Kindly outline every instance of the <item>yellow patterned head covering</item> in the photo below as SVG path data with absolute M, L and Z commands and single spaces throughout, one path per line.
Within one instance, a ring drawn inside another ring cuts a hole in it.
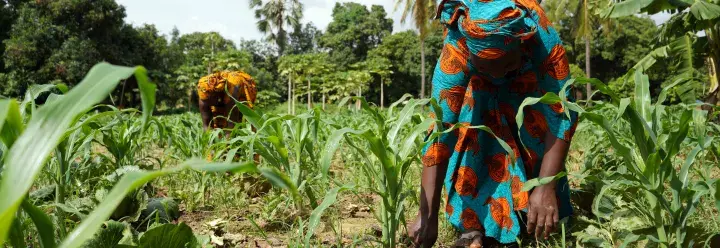
M 198 94 L 201 100 L 206 100 L 209 98 L 209 94 L 221 92 L 224 92 L 227 81 L 224 77 L 222 77 L 221 73 L 214 73 L 203 77 L 199 80 L 198 87 Z
M 211 93 L 225 93 L 226 87 L 234 97 L 238 96 L 234 94 L 244 94 L 247 99 L 252 103 L 255 101 L 256 93 L 255 82 L 249 74 L 238 71 L 224 71 L 218 72 L 206 76 L 200 79 L 198 85 L 198 95 L 202 101 L 209 99 Z M 241 91 L 236 92 L 239 88 Z

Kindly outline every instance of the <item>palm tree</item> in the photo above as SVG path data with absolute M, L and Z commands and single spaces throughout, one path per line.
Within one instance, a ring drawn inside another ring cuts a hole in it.
M 567 11 L 572 4 L 577 4 L 575 7 L 573 12 L 567 13 L 573 17 L 573 21 L 572 25 L 576 39 L 581 39 L 584 41 L 585 49 L 585 71 L 588 78 L 592 77 L 591 74 L 591 43 L 595 25 L 599 23 L 603 25 L 605 29 L 609 28 L 613 24 L 606 18 L 601 18 L 601 12 L 603 7 L 608 5 L 609 0 L 558 0 L 561 2 L 556 5 L 555 16 L 560 16 L 562 11 Z M 589 82 L 586 86 L 586 97 L 590 97 L 592 92 L 592 88 Z
M 255 10 L 255 18 L 258 19 L 257 26 L 260 32 L 264 33 L 269 41 L 275 42 L 278 46 L 278 50 L 281 55 L 284 52 L 287 44 L 288 34 L 287 30 L 297 28 L 300 26 L 300 21 L 303 16 L 303 4 L 298 0 L 250 0 L 250 8 Z
M 436 0 L 397 0 L 395 8 L 397 10 L 400 5 L 404 4 L 403 14 L 400 22 L 404 24 L 408 16 L 412 15 L 415 27 L 418 29 L 419 34 L 421 57 L 421 83 L 420 98 L 424 98 L 425 94 L 425 51 L 424 42 L 432 27 L 432 22 L 433 14 L 437 8 L 437 4 Z

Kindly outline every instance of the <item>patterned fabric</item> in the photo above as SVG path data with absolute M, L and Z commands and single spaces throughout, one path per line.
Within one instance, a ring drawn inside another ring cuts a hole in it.
M 230 109 L 234 106 L 235 100 L 240 101 L 245 101 L 251 108 L 255 102 L 257 93 L 256 84 L 252 77 L 243 72 L 235 71 L 225 71 L 211 74 L 201 78 L 198 84 L 198 95 L 200 100 L 211 102 L 211 111 L 213 116 L 227 116 Z M 227 126 L 227 121 L 223 118 L 215 118 L 213 121 L 213 128 L 223 128 Z
M 445 25 L 444 47 L 434 73 L 432 97 L 436 99 L 442 108 L 442 115 L 435 113 L 430 114 L 441 117 L 447 127 L 459 123 L 464 127 L 442 136 L 423 149 L 423 166 L 449 165 L 444 183 L 448 196 L 445 210 L 450 223 L 460 231 L 484 230 L 486 235 L 504 243 L 514 242 L 524 224 L 520 223 L 518 211 L 527 211 L 528 192 L 521 192 L 523 183 L 538 176 L 545 149 L 544 136 L 548 131 L 564 141 L 570 141 L 574 133 L 577 121 L 577 113 L 572 112 L 569 119 L 560 104 L 549 105 L 541 104 L 525 107 L 523 125 L 519 133 L 515 118 L 520 105 L 527 97 L 540 97 L 548 92 L 558 93 L 569 78 L 569 67 L 565 53 L 557 32 L 551 26 L 537 0 L 444 0 L 439 6 L 437 18 Z M 504 78 L 493 78 L 489 74 L 475 70 L 470 61 L 470 53 L 489 59 L 502 57 L 509 49 L 522 49 L 523 63 L 519 70 Z M 572 215 L 567 180 L 561 179 L 557 184 L 560 218 Z M 486 125 L 497 135 L 510 145 L 518 159 L 512 164 L 510 157 L 493 136 L 468 126 Z M 570 96 L 570 88 L 565 93 Z

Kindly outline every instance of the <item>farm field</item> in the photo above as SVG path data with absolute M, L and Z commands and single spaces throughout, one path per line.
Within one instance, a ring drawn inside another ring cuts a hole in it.
M 52 131 L 48 126 L 36 124 L 67 117 L 72 108 L 64 108 L 62 117 L 45 110 L 56 106 L 81 105 L 71 98 L 84 95 L 72 90 L 37 108 L 28 100 L 19 104 L 28 112 L 20 113 L 15 101 L 2 101 L 10 106 L 8 117 L 29 118 L 28 123 L 7 155 L 4 174 L 20 173 L 11 166 L 26 160 L 13 157 L 16 147 L 29 141 L 42 142 L 48 138 L 63 139 L 57 147 L 45 151 L 50 158 L 44 167 L 34 167 L 38 176 L 22 206 L 27 213 L 15 216 L 9 240 L 14 245 L 41 245 L 44 229 L 31 228 L 39 223 L 30 208 L 62 217 L 62 222 L 46 223 L 66 237 L 63 244 L 84 243 L 93 247 L 107 247 L 100 244 L 150 245 L 191 239 L 199 245 L 219 247 L 339 246 L 384 246 L 402 237 L 402 220 L 411 218 L 417 207 L 416 190 L 420 175 L 419 152 L 425 131 L 434 120 L 423 116 L 429 101 L 404 98 L 385 110 L 362 103 L 362 109 L 346 104 L 323 111 L 320 107 L 294 115 L 278 114 L 286 106 L 275 106 L 256 112 L 238 104 L 246 114 L 247 124 L 236 128 L 229 139 L 218 137 L 219 131 L 203 132 L 197 113 L 151 116 L 133 111 L 109 110 L 69 116 L 64 132 L 42 137 L 37 135 Z M 582 113 L 587 117 L 578 127 L 578 136 L 572 144 L 567 166 L 577 218 L 573 226 L 545 241 L 524 238 L 518 241 L 523 245 L 540 247 L 585 246 L 613 246 L 636 241 L 639 246 L 654 246 L 656 215 L 661 217 L 662 228 L 671 242 L 681 237 L 690 242 L 709 245 L 713 234 L 720 231 L 720 220 L 715 200 L 718 173 L 718 142 L 713 137 L 720 126 L 705 120 L 705 112 L 689 106 L 629 105 L 623 115 L 614 104 L 599 102 Z M 660 115 L 648 123 L 658 131 L 656 148 L 666 154 L 667 160 L 649 161 L 642 167 L 635 153 L 640 152 L 631 128 L 646 128 L 624 118 L 642 108 L 651 109 L 651 116 Z M 454 235 L 447 224 L 441 224 L 440 247 L 451 243 Z M 637 195 L 649 193 L 667 207 L 648 208 L 648 199 Z M 251 150 L 262 155 L 260 164 L 245 163 Z M 658 180 L 658 189 L 643 186 L 643 180 Z M 384 154 L 374 150 L 373 145 L 384 145 Z M 100 69 L 122 70 L 123 68 L 99 65 Z M 22 152 L 35 155 L 40 150 L 31 148 Z M 5 119 L 7 123 L 22 125 L 20 120 Z M 248 125 L 257 125 L 258 131 L 253 133 Z M 647 166 L 658 166 L 657 171 L 649 171 Z M 614 118 L 613 125 L 601 116 Z M 384 158 L 390 161 L 387 167 L 381 163 Z M 387 235 L 395 228 L 395 238 Z M 6 135 L 4 140 L 12 141 L 13 136 Z M 632 152 L 622 155 L 622 148 Z M 3 184 L 4 188 L 19 186 Z
M 487 103 L 507 116 L 500 104 L 472 94 L 497 91 L 501 86 L 481 80 L 486 70 L 467 78 L 470 85 L 443 89 L 442 77 L 473 71 L 456 59 L 466 48 L 452 46 L 448 27 L 433 18 L 439 8 L 458 1 L 412 0 L 381 1 L 209 0 L 205 3 L 120 0 L 0 0 L 0 247 L 87 248 L 304 247 L 413 247 L 406 228 L 420 211 L 422 175 L 425 161 L 440 160 L 440 152 L 423 154 L 423 149 L 442 136 L 480 132 L 505 159 L 505 165 L 534 160 L 530 150 L 514 151 L 507 143 L 521 141 L 499 133 L 498 126 L 513 126 L 519 134 L 532 131 L 541 145 L 551 128 L 546 115 L 530 108 L 543 106 L 560 119 L 578 114 L 578 123 L 562 133 L 574 134 L 562 172 L 554 176 L 509 181 L 510 170 L 503 179 L 512 193 L 503 200 L 567 178 L 573 212 L 548 239 L 537 239 L 521 230 L 516 242 L 502 246 L 486 236 L 483 247 L 711 247 L 720 246 L 720 0 L 508 0 L 474 1 L 478 4 L 502 1 L 537 16 L 540 27 L 561 39 L 543 59 L 527 58 L 540 36 L 531 31 L 513 69 L 504 68 L 507 91 L 523 96 L 512 116 L 477 125 L 442 122 L 443 107 L 455 113 Z M 486 229 L 470 206 L 458 212 L 444 190 L 439 209 L 439 235 L 434 247 L 453 247 L 460 235 L 447 219 L 448 214 L 475 221 L 462 229 Z M 487 220 L 502 224 L 499 232 L 514 232 L 511 214 L 525 211 L 514 204 L 496 207 L 491 194 L 484 206 L 489 206 Z M 242 113 L 238 122 L 221 114 L 208 121 L 208 112 Z M 243 93 L 231 86 L 230 78 L 242 78 Z M 457 183 L 454 171 L 452 192 L 471 188 Z M 208 124 L 231 123 L 233 127 L 205 128 Z M 500 59 L 512 60 L 511 53 L 500 50 Z M 221 93 L 218 99 L 208 97 L 210 89 Z M 547 78 L 556 88 L 546 91 Z M 472 182 L 477 200 L 478 182 Z

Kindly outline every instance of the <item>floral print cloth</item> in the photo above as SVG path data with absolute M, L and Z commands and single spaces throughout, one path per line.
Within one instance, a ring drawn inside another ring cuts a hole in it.
M 442 107 L 442 122 L 448 127 L 460 123 L 462 127 L 439 137 L 424 148 L 422 161 L 425 166 L 448 165 L 444 183 L 448 196 L 445 210 L 450 223 L 460 231 L 480 230 L 502 243 L 514 243 L 523 225 L 520 221 L 518 211 L 526 211 L 528 203 L 528 192 L 520 192 L 524 182 L 538 176 L 545 151 L 545 135 L 548 131 L 558 138 L 569 142 L 573 135 L 577 121 L 577 113 L 573 112 L 567 115 L 562 104 L 538 104 L 525 107 L 523 124 L 519 131 L 515 118 L 521 104 L 527 97 L 540 97 L 549 91 L 559 94 L 569 77 L 569 66 L 564 49 L 557 33 L 545 15 L 537 0 L 445 0 L 440 3 L 437 16 L 446 29 L 443 51 L 434 72 L 432 96 Z M 510 49 L 520 49 L 523 55 L 521 68 L 501 78 L 494 78 L 486 73 L 475 70 L 470 61 L 470 53 L 486 59 L 501 58 Z M 567 181 L 564 177 L 558 181 L 557 188 L 560 218 L 572 215 Z M 487 132 L 467 127 L 484 125 L 488 127 L 511 147 L 517 160 L 512 164 L 511 157 L 495 138 Z M 570 96 L 570 88 L 565 93 Z

